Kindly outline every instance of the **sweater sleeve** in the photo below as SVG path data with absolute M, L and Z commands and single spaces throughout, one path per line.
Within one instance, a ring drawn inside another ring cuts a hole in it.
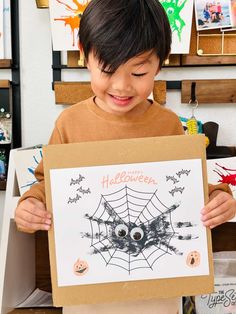
M 216 190 L 221 190 L 230 194 L 231 195 L 233 195 L 231 190 L 228 184 L 224 183 L 220 183 L 218 184 L 214 184 L 216 185 L 210 184 L 208 184 L 208 193 L 210 197 L 211 193 L 215 191 Z
M 43 158 L 35 170 L 35 176 L 38 182 L 33 185 L 32 186 L 32 187 L 21 196 L 18 202 L 18 204 L 24 200 L 30 197 L 36 198 L 37 199 L 45 204 L 46 204 L 45 188 L 44 183 L 44 177 Z M 49 144 L 62 144 L 62 142 L 59 130 L 58 129 L 56 125 L 49 140 Z

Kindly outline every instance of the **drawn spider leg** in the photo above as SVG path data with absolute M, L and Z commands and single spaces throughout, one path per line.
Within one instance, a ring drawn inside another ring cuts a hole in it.
M 199 238 L 199 236 L 195 235 L 188 233 L 190 234 L 181 235 L 180 232 L 175 232 L 174 237 L 175 238 L 177 238 L 179 240 L 191 240 Z M 196 225 L 197 224 L 193 224 L 191 221 L 188 221 L 184 222 L 176 222 L 174 223 L 174 227 L 179 229 L 195 227 Z
M 175 222 L 174 225 L 175 228 L 182 228 L 186 227 L 184 228 L 188 227 L 186 228 L 190 227 L 194 227 L 197 225 L 195 224 L 194 224 L 190 221 L 186 221 L 184 222 Z
M 90 216 L 87 214 L 85 214 L 85 218 L 89 219 L 91 221 L 97 222 L 99 224 L 103 224 L 112 226 L 113 225 L 113 221 L 104 221 L 103 219 L 92 216 Z
M 161 241 L 162 246 L 163 245 L 172 252 L 176 254 L 177 255 L 183 255 L 183 253 L 177 249 L 177 248 L 169 244 L 164 241 Z
M 179 240 L 189 240 L 198 239 L 199 237 L 200 236 L 195 236 L 191 234 L 183 235 L 178 235 L 177 233 L 173 236 Z
M 98 239 L 99 239 L 100 236 L 104 236 L 105 239 L 106 236 L 104 232 L 97 233 L 99 232 L 97 232 L 93 235 L 88 232 L 82 232 L 80 233 L 82 238 L 95 239 L 93 238 Z

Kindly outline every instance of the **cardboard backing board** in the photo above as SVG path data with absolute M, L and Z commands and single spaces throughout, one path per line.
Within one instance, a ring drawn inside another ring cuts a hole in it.
M 205 202 L 207 201 L 208 195 L 206 169 L 205 142 L 204 136 L 200 135 L 186 136 L 177 136 L 150 138 L 135 139 L 80 143 L 72 144 L 50 145 L 43 147 L 45 182 L 47 205 L 48 210 L 52 211 L 52 205 L 50 179 L 50 169 L 112 165 L 174 160 L 201 159 L 202 163 L 204 194 Z M 55 236 L 53 225 L 49 233 L 49 244 L 53 299 L 54 305 L 59 306 L 84 304 L 107 303 L 121 301 L 140 299 L 146 299 L 204 294 L 212 292 L 214 287 L 213 278 L 213 269 L 211 243 L 210 231 L 207 229 L 208 256 L 209 262 L 209 275 L 201 276 L 182 277 L 153 280 L 146 280 L 100 284 L 93 284 L 78 286 L 70 286 L 58 287 L 57 282 L 57 264 L 55 252 Z
M 29 308 L 15 309 L 8 313 L 9 314 L 52 314 L 50 313 L 60 314 L 62 313 L 62 309 L 60 308 L 52 308 L 54 307 L 48 308 L 42 308 L 36 307 L 38 308 Z

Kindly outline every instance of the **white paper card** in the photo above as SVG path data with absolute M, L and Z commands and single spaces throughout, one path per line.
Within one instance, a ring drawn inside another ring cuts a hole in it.
M 57 169 L 50 170 L 51 193 L 54 223 L 58 286 L 64 286 L 151 279 L 190 276 L 209 275 L 209 270 L 206 231 L 200 219 L 200 211 L 204 205 L 204 198 L 201 163 L 201 159 L 171 161 L 77 168 Z

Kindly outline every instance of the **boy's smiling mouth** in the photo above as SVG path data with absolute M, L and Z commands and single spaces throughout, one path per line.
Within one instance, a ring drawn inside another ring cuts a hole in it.
M 125 106 L 129 104 L 130 104 L 130 103 L 133 98 L 133 96 L 120 96 L 109 94 L 109 95 L 112 99 L 115 104 L 121 106 Z

